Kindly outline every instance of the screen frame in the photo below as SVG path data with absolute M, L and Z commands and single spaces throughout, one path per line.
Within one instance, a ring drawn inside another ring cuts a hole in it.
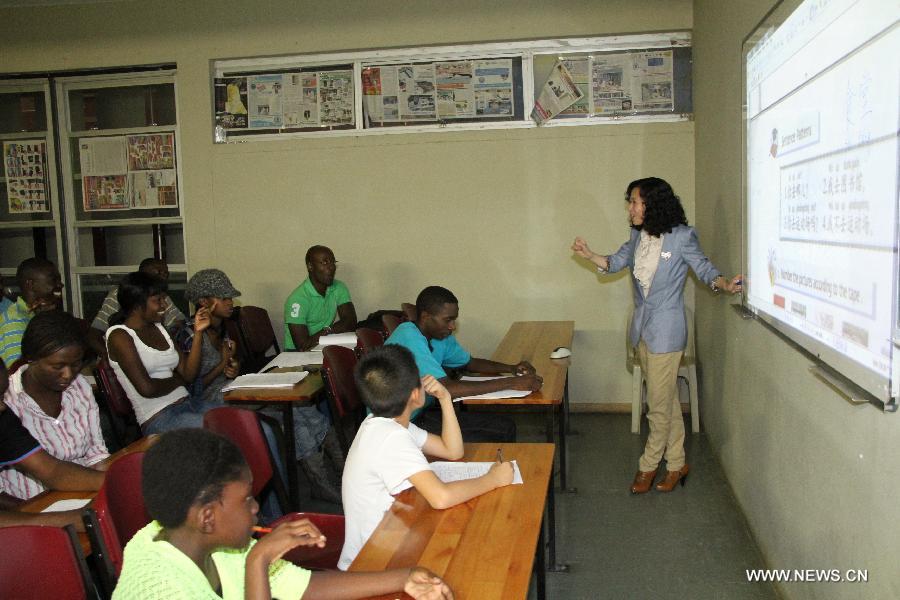
M 841 384 L 841 392 L 854 401 L 868 401 L 881 407 L 887 412 L 897 411 L 900 382 L 900 286 L 899 277 L 893 280 L 892 295 L 892 345 L 891 374 L 887 379 L 800 330 L 760 309 L 750 302 L 747 292 L 742 293 L 741 306 L 745 314 L 749 314 L 791 342 L 814 361 L 822 364 L 810 368 L 814 371 L 821 366 L 832 376 L 831 384 L 836 378 Z M 803 4 L 804 0 L 778 0 L 760 21 L 741 42 L 741 100 L 742 122 L 741 132 L 742 210 L 742 235 L 741 258 L 743 273 L 749 273 L 750 260 L 749 253 L 749 164 L 748 159 L 749 121 L 747 80 L 748 54 L 765 38 L 767 33 L 778 28 Z M 894 272 L 900 274 L 900 223 L 896 223 L 894 232 L 895 244 L 893 256 Z

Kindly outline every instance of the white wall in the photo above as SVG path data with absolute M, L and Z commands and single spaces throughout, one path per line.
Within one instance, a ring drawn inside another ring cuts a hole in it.
M 896 516 L 900 487 L 900 461 L 896 460 L 900 439 L 900 415 L 882 413 L 872 406 L 852 406 L 808 372 L 810 361 L 756 321 L 741 321 L 724 299 L 697 292 L 697 341 L 703 380 L 701 413 L 709 436 L 769 566 L 787 569 L 868 569 L 868 584 L 794 583 L 780 586 L 785 598 L 820 600 L 836 598 L 883 599 L 900 597 L 900 577 L 896 561 L 900 550 L 900 527 Z M 741 42 L 771 7 L 771 0 L 754 0 L 730 3 L 727 11 L 715 0 L 694 1 L 694 67 L 696 138 L 697 223 L 707 251 L 733 272 L 741 266 Z
M 595 275 L 572 259 L 568 247 L 576 234 L 587 236 L 599 251 L 613 251 L 628 235 L 622 192 L 630 180 L 652 174 L 670 179 L 693 217 L 693 123 L 642 124 L 531 130 L 311 139 L 213 145 L 209 65 L 212 59 L 334 50 L 691 29 L 691 2 L 659 0 L 643 2 L 575 0 L 562 6 L 537 1 L 395 2 L 168 2 L 116 2 L 9 10 L 0 13 L 0 54 L 4 72 L 54 70 L 171 62 L 178 63 L 177 87 L 189 270 L 217 266 L 228 272 L 248 303 L 264 306 L 280 324 L 283 298 L 304 278 L 303 253 L 313 243 L 331 245 L 341 263 L 338 276 L 349 284 L 359 315 L 411 300 L 424 285 L 444 284 L 461 298 L 460 340 L 479 356 L 490 353 L 511 321 L 523 319 L 575 319 L 577 332 L 572 380 L 573 403 L 628 402 L 631 381 L 624 367 L 624 314 L 630 304 L 629 285 L 621 276 L 599 286 Z

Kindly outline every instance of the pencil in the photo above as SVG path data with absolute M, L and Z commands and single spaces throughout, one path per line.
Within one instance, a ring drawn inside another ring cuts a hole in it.
M 253 526 L 252 529 L 254 532 L 263 533 L 270 533 L 272 532 L 272 528 L 259 526 Z

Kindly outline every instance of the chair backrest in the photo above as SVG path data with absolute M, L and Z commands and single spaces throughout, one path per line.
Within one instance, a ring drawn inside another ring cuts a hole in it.
M 280 350 L 270 318 L 266 309 L 254 306 L 242 306 L 239 311 L 237 319 L 239 327 L 240 339 L 244 352 L 241 372 L 256 372 L 271 359 L 267 355 L 270 348 L 274 348 L 274 354 L 278 354 Z
M 212 409 L 205 413 L 203 423 L 205 428 L 215 432 L 231 440 L 241 451 L 250 468 L 253 478 L 252 496 L 258 496 L 270 481 L 274 473 L 271 456 L 257 415 L 252 411 L 234 407 L 225 406 Z
M 393 332 L 401 323 L 401 319 L 394 315 L 390 314 L 386 314 L 382 316 L 382 323 L 386 332 L 389 337 Z
M 29 599 L 61 598 L 74 599 L 95 598 L 95 589 L 73 527 L 69 525 L 62 528 L 45 526 L 17 526 L 0 528 L 0 546 L 3 550 L 3 558 L 0 562 L 0 590 L 4 598 Z
M 332 416 L 335 421 L 335 430 L 343 450 L 347 453 L 357 430 L 365 415 L 364 406 L 360 399 L 353 375 L 357 360 L 355 352 L 349 348 L 338 346 L 326 346 L 323 351 L 323 364 L 322 369 L 328 392 L 328 398 Z
M 134 418 L 134 412 L 131 404 L 115 373 L 109 363 L 106 359 L 100 359 L 96 366 L 97 382 L 108 404 L 110 410 L 115 416 L 126 418 Z
M 381 332 L 365 327 L 361 327 L 356 330 L 358 344 L 358 348 L 360 355 L 363 355 L 369 351 L 382 345 L 383 345 L 385 339 Z

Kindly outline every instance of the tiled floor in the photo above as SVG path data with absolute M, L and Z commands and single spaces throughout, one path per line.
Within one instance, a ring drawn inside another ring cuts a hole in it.
M 646 422 L 641 437 L 630 433 L 630 415 L 573 414 L 572 426 L 578 433 L 569 437 L 570 468 L 569 485 L 578 488 L 575 494 L 557 493 L 557 560 L 569 564 L 570 573 L 547 573 L 547 598 L 569 600 L 591 599 L 650 599 L 705 600 L 774 599 L 778 597 L 770 583 L 747 583 L 745 569 L 763 568 L 762 560 L 704 434 L 688 435 L 685 446 L 691 471 L 685 485 L 668 494 L 654 492 L 634 497 L 628 491 L 647 432 Z M 518 413 L 519 441 L 544 441 L 543 419 Z

